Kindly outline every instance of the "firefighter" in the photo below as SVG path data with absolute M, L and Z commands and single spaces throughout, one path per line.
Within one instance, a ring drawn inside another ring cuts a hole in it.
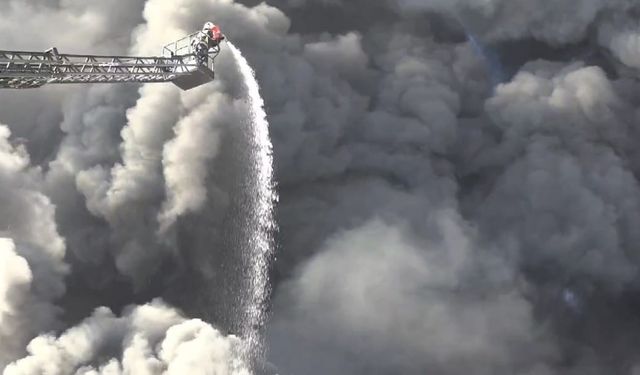
M 222 40 L 225 38 L 219 27 L 211 22 L 208 22 L 204 24 L 202 31 L 198 33 L 197 37 L 194 41 L 195 45 L 195 51 L 199 64 L 207 65 L 208 55 L 211 50 L 217 48 Z

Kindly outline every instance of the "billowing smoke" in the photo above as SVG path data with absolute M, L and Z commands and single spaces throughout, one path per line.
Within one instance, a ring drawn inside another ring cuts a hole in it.
M 264 334 L 269 364 L 242 363 L 244 305 L 251 265 L 244 256 L 253 196 L 247 186 L 255 172 L 245 87 L 227 46 L 216 61 L 217 81 L 186 93 L 165 84 L 51 87 L 25 92 L 0 92 L 0 266 L 0 364 L 7 374 L 55 373 L 240 373 L 251 371 L 291 374 L 634 374 L 640 369 L 638 288 L 640 205 L 638 134 L 640 2 L 636 0 L 491 0 L 483 1 L 343 0 L 247 0 L 31 1 L 8 0 L 0 25 L 0 49 L 43 50 L 55 44 L 63 52 L 158 55 L 161 46 L 198 29 L 207 20 L 216 22 L 255 68 L 269 121 L 280 201 L 277 207 L 277 255 L 271 273 L 270 320 L 248 329 Z M 480 52 L 469 40 L 470 34 L 483 44 Z M 42 32 L 42 24 L 55 24 L 54 32 Z M 498 83 L 492 70 L 499 66 L 502 74 Z
M 186 373 L 201 374 L 213 373 L 222 375 L 233 374 L 242 375 L 251 373 L 244 366 L 239 356 L 240 340 L 233 336 L 225 337 L 208 324 L 198 319 L 186 320 L 175 310 L 157 301 L 153 301 L 149 304 L 133 308 L 121 317 L 117 317 L 106 307 L 99 308 L 89 317 L 77 325 L 61 334 L 59 338 L 43 335 L 32 340 L 27 348 L 29 355 L 6 367 L 4 374 L 116 374 L 125 373 L 148 374 L 182 374 Z M 114 358 L 107 358 L 110 352 L 114 354 Z M 101 361 L 98 356 L 106 356 Z
M 221 275 L 216 258 L 241 250 L 233 240 L 233 228 L 251 206 L 243 205 L 245 190 L 238 186 L 252 155 L 233 156 L 236 149 L 242 149 L 246 140 L 249 103 L 230 54 L 218 60 L 218 82 L 183 94 L 171 85 L 142 86 L 90 86 L 77 93 L 71 88 L 52 88 L 53 93 L 42 92 L 46 105 L 55 107 L 59 91 L 71 94 L 59 107 L 61 121 L 51 133 L 60 140 L 54 152 L 30 163 L 28 152 L 33 147 L 27 130 L 13 147 L 8 127 L 2 128 L 5 191 L 3 256 L 2 305 L 2 366 L 7 373 L 139 373 L 246 373 L 249 365 L 238 348 L 243 340 L 226 334 L 244 323 L 239 316 L 243 298 L 237 294 L 234 301 L 214 297 L 209 286 L 230 275 L 229 285 L 247 276 L 236 259 L 227 263 L 234 268 Z M 250 20 L 262 12 L 264 7 L 255 10 L 230 2 L 212 3 L 193 1 L 170 5 L 158 1 L 141 4 L 120 4 L 129 17 L 132 11 L 140 25 L 110 25 L 131 39 L 131 46 L 101 53 L 156 54 L 164 43 L 184 36 L 207 20 L 197 13 L 187 20 L 175 16 L 181 6 L 202 7 L 202 14 L 228 12 L 228 19 Z M 148 320 L 137 321 L 139 308 L 129 304 L 143 301 L 159 295 L 217 325 L 180 318 L 181 314 L 160 302 Z M 65 17 L 77 12 L 101 23 L 102 12 L 88 4 L 67 7 L 44 3 L 39 9 Z M 88 53 L 101 52 L 92 47 L 91 32 L 80 46 Z M 168 322 L 154 322 L 154 315 L 173 314 Z M 197 284 L 200 292 L 189 291 L 189 283 Z M 72 47 L 59 43 L 60 51 L 68 52 Z M 222 315 L 230 320 L 214 322 L 214 317 Z M 11 7 L 18 18 L 22 6 Z M 8 98 L 23 93 L 2 93 Z M 26 41 L 22 48 L 35 50 Z M 220 309 L 209 306 L 212 298 Z M 248 293 L 239 286 L 233 292 Z M 95 309 L 92 317 L 78 323 Z
M 65 244 L 57 230 L 54 217 L 54 208 L 50 200 L 41 192 L 42 176 L 38 169 L 29 167 L 29 159 L 23 146 L 11 146 L 9 140 L 10 132 L 6 126 L 0 125 L 0 199 L 4 212 L 0 225 L 3 229 L 0 239 L 0 252 L 2 256 L 0 286 L 0 366 L 4 366 L 16 356 L 20 355 L 29 339 L 43 330 L 52 329 L 58 325 L 60 312 L 53 301 L 65 293 L 64 277 L 68 270 L 63 260 L 65 253 Z

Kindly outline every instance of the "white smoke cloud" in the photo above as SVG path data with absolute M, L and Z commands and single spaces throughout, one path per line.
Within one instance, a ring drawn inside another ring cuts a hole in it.
M 0 348 L 0 367 L 4 367 L 9 362 L 23 353 L 24 346 L 31 336 L 37 334 L 39 329 L 50 328 L 54 322 L 52 318 L 53 309 L 51 305 L 31 294 L 31 289 L 34 276 L 25 258 L 16 253 L 15 243 L 10 239 L 3 237 L 0 241 L 0 254 L 2 261 L 0 268 L 2 276 L 0 280 L 0 337 L 2 341 Z
M 631 17 L 624 13 L 617 13 L 612 15 L 600 24 L 598 31 L 598 39 L 601 45 L 605 47 L 621 62 L 625 65 L 632 68 L 640 69 L 640 56 L 638 51 L 640 50 L 640 25 L 635 17 Z
M 104 217 L 109 223 L 121 248 L 115 251 L 115 264 L 121 272 L 135 279 L 137 284 L 142 283 L 155 270 L 162 258 L 177 252 L 171 245 L 170 230 L 180 216 L 199 211 L 216 188 L 207 181 L 220 150 L 220 138 L 227 128 L 241 126 L 246 107 L 236 101 L 229 90 L 225 75 L 233 77 L 231 56 L 223 53 L 217 60 L 219 81 L 183 94 L 173 85 L 147 85 L 142 88 L 137 103 L 128 111 L 127 124 L 122 130 L 122 142 L 123 161 L 114 165 L 110 171 L 100 165 L 80 170 L 75 184 L 86 198 L 88 209 L 95 215 Z M 164 2 L 149 1 L 145 4 L 144 17 L 146 22 L 135 30 L 135 44 L 131 51 L 140 54 L 156 54 L 164 44 L 182 37 L 201 26 L 194 11 L 192 19 L 183 19 L 174 15 L 184 7 L 202 9 L 203 14 L 216 14 L 218 23 L 236 19 L 265 21 L 261 17 L 279 17 L 271 8 L 265 6 L 250 9 L 228 1 L 209 2 L 189 1 L 168 4 Z
M 176 126 L 176 137 L 164 147 L 163 157 L 164 175 L 167 186 L 167 193 L 168 197 L 159 216 L 162 231 L 174 222 L 179 216 L 202 207 L 206 198 L 206 186 L 207 170 L 210 166 L 210 160 L 216 155 L 220 142 L 217 131 L 207 124 L 217 124 L 225 120 L 214 116 L 227 117 L 220 108 L 233 107 L 224 95 L 211 96 L 196 108 L 190 110 L 190 115 L 181 120 Z
M 248 375 L 249 371 L 245 368 L 239 355 L 242 342 L 234 336 L 225 336 L 208 324 L 200 320 L 188 320 L 182 317 L 178 311 L 165 305 L 160 301 L 154 301 L 143 306 L 133 307 L 121 317 L 117 317 L 108 308 L 98 308 L 93 314 L 78 325 L 67 330 L 58 337 L 43 335 L 32 340 L 27 347 L 29 355 L 10 364 L 4 371 L 5 375 L 49 374 L 53 375 L 74 374 L 127 374 L 199 374 Z
M 65 253 L 65 243 L 58 233 L 54 217 L 54 209 L 49 200 L 39 189 L 41 182 L 40 170 L 29 168 L 29 159 L 23 146 L 11 146 L 9 140 L 10 132 L 6 126 L 0 124 L 0 204 L 3 213 L 0 219 L 0 227 L 2 231 L 0 244 L 0 368 L 9 361 L 21 355 L 27 342 L 40 331 L 54 328 L 58 322 L 58 311 L 52 302 L 66 291 L 63 280 L 68 268 L 63 261 Z

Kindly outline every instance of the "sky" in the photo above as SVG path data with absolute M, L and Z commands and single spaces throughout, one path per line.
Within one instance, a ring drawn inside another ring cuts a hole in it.
M 216 81 L 185 93 L 170 84 L 70 85 L 20 91 L 0 91 L 0 367 L 4 374 L 334 374 L 357 375 L 418 374 L 541 375 L 640 374 L 640 251 L 640 155 L 637 150 L 640 95 L 640 1 L 636 0 L 206 0 L 33 0 L 4 0 L 0 31 L 0 50 L 44 50 L 55 45 L 61 53 L 157 55 L 163 46 L 213 21 L 238 46 L 256 71 L 270 127 L 277 187 L 275 256 L 272 260 L 268 320 L 262 328 L 265 356 L 253 364 L 242 360 L 243 303 L 247 295 L 246 223 L 252 191 L 245 185 L 253 163 L 244 86 L 231 54 L 225 47 L 216 62 Z

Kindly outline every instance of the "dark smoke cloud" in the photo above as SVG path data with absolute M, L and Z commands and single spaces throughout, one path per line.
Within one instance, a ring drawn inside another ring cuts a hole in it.
M 212 17 L 244 52 L 257 71 L 270 120 L 280 197 L 277 261 L 274 265 L 271 320 L 265 329 L 270 360 L 285 374 L 533 374 L 537 375 L 635 373 L 638 368 L 638 234 L 640 204 L 638 138 L 638 2 L 634 0 L 534 1 L 323 1 L 150 0 L 106 2 L 9 1 L 0 24 L 0 47 L 41 50 L 56 45 L 65 52 L 157 54 L 162 44 L 181 37 Z M 225 334 L 237 332 L 245 264 L 233 238 L 242 235 L 242 187 L 250 156 L 243 127 L 247 108 L 236 68 L 226 50 L 218 60 L 217 82 L 184 94 L 170 85 L 53 87 L 31 92 L 0 92 L 0 163 L 1 239 L 0 288 L 0 364 L 7 374 L 39 373 L 48 365 L 52 373 L 243 373 L 236 361 L 241 339 Z M 500 58 L 509 76 L 494 89 L 486 58 L 465 40 L 465 29 Z M 41 33 L 43 23 L 57 23 L 56 33 Z M 83 350 L 68 349 L 71 341 Z

